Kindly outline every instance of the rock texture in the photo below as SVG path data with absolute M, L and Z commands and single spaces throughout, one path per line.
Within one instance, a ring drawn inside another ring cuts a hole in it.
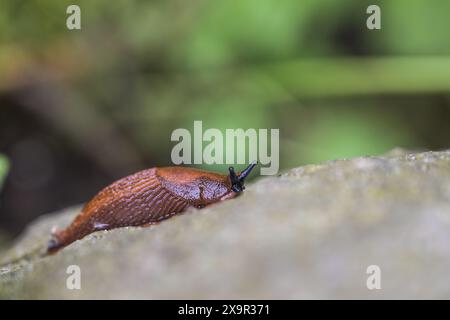
M 77 214 L 79 207 L 41 218 L 29 227 L 11 250 L 5 253 L 0 271 L 0 298 L 193 298 L 430 298 L 450 298 L 450 151 L 348 159 L 295 168 L 277 177 L 264 178 L 248 186 L 243 196 L 202 210 L 193 210 L 149 228 L 127 228 L 95 233 L 71 245 L 56 255 L 44 257 L 40 255 L 48 239 L 48 232 L 54 224 L 64 226 Z M 81 290 L 69 290 L 66 286 L 68 265 L 78 265 L 81 269 Z M 378 265 L 381 271 L 381 290 L 368 290 L 366 285 L 368 265 Z

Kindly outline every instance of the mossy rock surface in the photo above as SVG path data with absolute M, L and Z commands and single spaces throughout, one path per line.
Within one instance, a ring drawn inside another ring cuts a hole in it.
M 51 256 L 41 256 L 53 225 L 66 226 L 79 211 L 79 207 L 41 217 L 29 226 L 11 249 L 3 254 L 0 270 L 0 298 L 60 298 L 65 299 L 88 298 L 237 298 L 450 298 L 450 151 L 407 154 L 395 153 L 381 157 L 363 157 L 295 168 L 279 176 L 263 178 L 248 186 L 243 196 L 200 210 L 193 210 L 148 228 L 126 228 L 94 233 Z M 81 290 L 70 290 L 66 288 L 67 269 L 71 264 L 81 267 Z M 367 290 L 367 268 L 375 264 L 381 269 L 381 290 Z

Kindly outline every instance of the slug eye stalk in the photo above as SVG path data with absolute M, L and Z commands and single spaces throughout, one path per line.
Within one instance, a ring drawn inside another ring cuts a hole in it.
M 229 167 L 229 172 L 230 178 L 232 185 L 232 190 L 235 192 L 241 192 L 245 189 L 244 182 L 245 179 L 250 173 L 257 164 L 257 162 L 253 161 L 248 167 L 238 174 L 236 175 L 235 171 L 233 167 Z

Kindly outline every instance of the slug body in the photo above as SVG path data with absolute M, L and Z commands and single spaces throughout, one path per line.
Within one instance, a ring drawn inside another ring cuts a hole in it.
M 85 205 L 82 211 L 66 229 L 52 232 L 52 236 L 47 249 L 48 253 L 53 253 L 75 241 L 84 237 L 92 232 L 130 226 L 141 226 L 156 223 L 182 212 L 190 207 L 202 208 L 214 203 L 235 197 L 245 189 L 243 181 L 257 163 L 252 163 L 247 169 L 236 175 L 233 168 L 229 167 L 229 176 L 185 167 L 167 167 L 147 169 L 123 178 L 113 183 L 102 190 L 89 202 Z

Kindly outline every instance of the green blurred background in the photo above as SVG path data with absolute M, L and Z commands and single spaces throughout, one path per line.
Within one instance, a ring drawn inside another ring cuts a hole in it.
M 401 0 L 379 1 L 311 0 L 307 1 L 229 0 L 114 1 L 100 0 L 2 0 L 0 4 L 0 213 L 0 239 L 12 239 L 31 220 L 42 214 L 86 201 L 102 187 L 120 177 L 146 167 L 170 165 L 171 133 L 175 128 L 193 128 L 193 120 L 203 120 L 205 128 L 280 128 L 280 168 L 346 157 L 382 154 L 393 148 L 435 150 L 449 147 L 450 93 L 450 0 Z M 66 7 L 77 3 L 81 8 L 82 31 L 66 29 Z M 366 29 L 366 9 L 370 3 L 381 6 L 382 30 Z M 225 170 L 225 166 L 214 166 L 212 170 Z

